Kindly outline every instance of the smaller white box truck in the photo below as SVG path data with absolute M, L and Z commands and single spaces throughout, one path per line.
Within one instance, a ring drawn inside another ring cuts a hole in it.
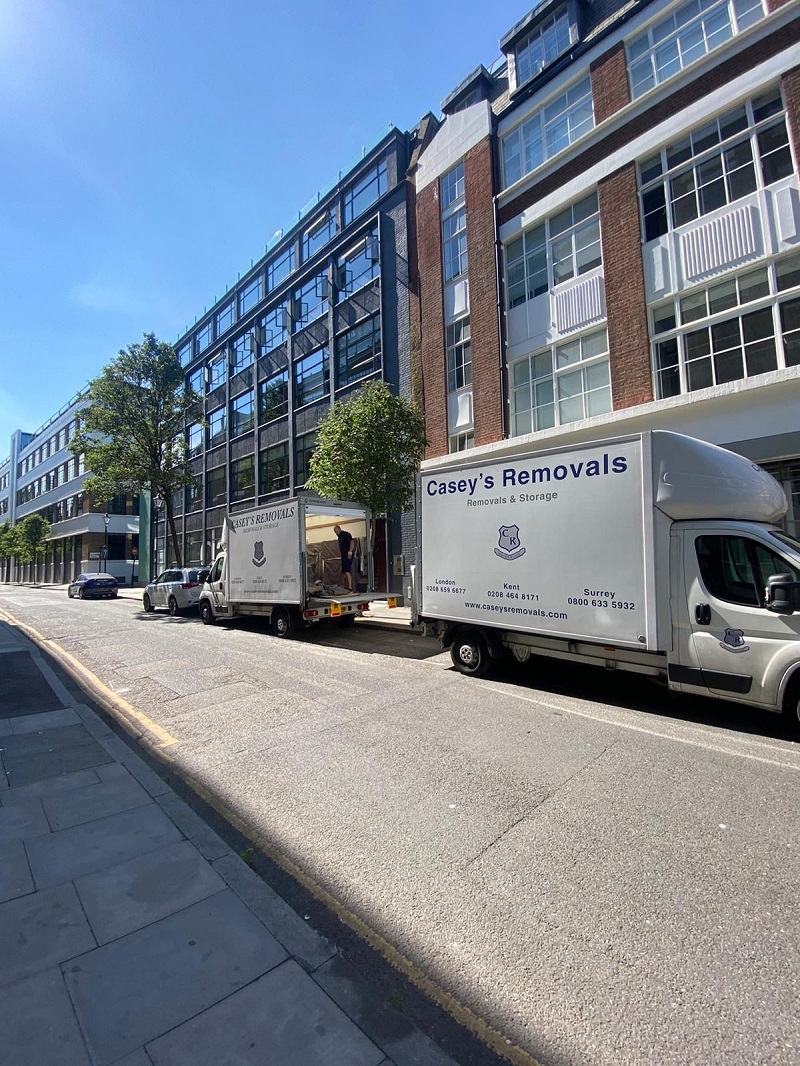
M 780 484 L 750 460 L 714 445 L 672 431 L 650 432 L 537 453 L 504 441 L 471 457 L 466 453 L 424 462 L 420 477 L 420 547 L 414 593 L 415 619 L 450 648 L 454 666 L 464 674 L 479 675 L 506 649 L 522 662 L 533 654 L 640 673 L 665 682 L 673 690 L 738 701 L 799 717 L 800 689 L 800 544 L 777 525 L 788 505 Z
M 219 550 L 199 598 L 200 617 L 205 624 L 241 616 L 258 616 L 271 620 L 273 634 L 282 637 L 292 636 L 298 629 L 327 620 L 349 625 L 367 608 L 371 600 L 388 598 L 371 590 L 373 585 L 369 513 L 355 504 L 335 503 L 300 496 L 226 516 Z M 348 533 L 356 547 L 352 593 L 344 586 L 338 537 L 335 526 Z M 361 573 L 358 565 L 366 567 L 365 581 L 356 581 Z

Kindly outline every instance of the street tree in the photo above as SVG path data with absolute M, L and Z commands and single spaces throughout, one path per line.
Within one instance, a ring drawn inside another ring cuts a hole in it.
M 9 566 L 10 559 L 14 554 L 14 547 L 15 537 L 14 532 L 8 520 L 6 520 L 0 528 L 0 562 L 3 571 L 7 573 Z
M 310 461 L 310 475 L 305 484 L 324 498 L 355 502 L 370 510 L 373 519 L 388 512 L 405 510 L 414 502 L 415 476 L 427 445 L 422 414 L 413 402 L 393 394 L 385 382 L 372 381 L 368 383 L 350 398 L 335 403 L 329 414 L 318 426 L 318 440 Z
M 42 515 L 34 513 L 27 516 L 18 523 L 11 529 L 10 534 L 12 553 L 21 564 L 33 564 L 44 553 L 50 534 L 50 528 L 49 524 Z
M 186 467 L 185 423 L 189 415 L 202 422 L 197 406 L 200 397 L 185 389 L 182 369 L 174 347 L 145 332 L 142 342 L 129 345 L 89 385 L 87 405 L 80 412 L 81 430 L 70 445 L 73 454 L 84 455 L 86 469 L 91 472 L 83 487 L 97 499 L 109 499 L 118 494 L 146 491 L 163 499 L 169 535 L 177 565 L 182 567 L 182 554 L 175 524 L 173 494 L 194 482 Z

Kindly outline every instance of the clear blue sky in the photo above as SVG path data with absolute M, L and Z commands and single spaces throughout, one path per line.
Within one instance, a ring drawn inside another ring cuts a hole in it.
M 10 433 L 19 428 L 33 432 L 123 348 L 149 331 L 170 342 L 264 250 L 265 243 L 322 187 L 350 165 L 393 124 L 410 129 L 480 63 L 490 64 L 499 54 L 498 39 L 529 10 L 512 0 L 428 2 L 231 0 L 0 0 L 0 461 L 8 454 Z

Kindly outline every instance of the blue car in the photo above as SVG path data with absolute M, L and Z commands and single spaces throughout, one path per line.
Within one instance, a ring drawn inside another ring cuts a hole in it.
M 118 596 L 118 584 L 114 576 L 104 573 L 83 573 L 74 581 L 68 585 L 67 592 L 69 598 L 77 597 L 81 599 L 88 598 L 112 598 Z

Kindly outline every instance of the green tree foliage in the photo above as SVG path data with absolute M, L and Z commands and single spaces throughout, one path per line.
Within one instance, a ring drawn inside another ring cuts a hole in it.
M 0 528 L 0 560 L 6 560 L 14 555 L 15 532 L 7 519 Z
M 39 555 L 44 554 L 50 531 L 50 526 L 41 514 L 31 514 L 26 517 L 16 524 L 10 532 L 12 547 L 12 552 L 21 563 L 25 564 L 34 563 Z
M 84 454 L 86 470 L 92 472 L 83 487 L 97 499 L 109 499 L 120 493 L 134 493 L 144 490 L 163 497 L 169 531 L 177 566 L 183 565 L 174 519 L 173 494 L 194 481 L 185 466 L 186 448 L 184 427 L 188 415 L 200 420 L 197 411 L 198 395 L 185 391 L 183 373 L 174 347 L 146 332 L 142 342 L 129 345 L 90 383 L 88 405 L 81 410 L 81 431 L 69 446 L 75 454 Z
M 318 442 L 311 459 L 307 486 L 325 498 L 356 502 L 371 510 L 374 516 L 407 508 L 414 500 L 415 476 L 427 445 L 422 414 L 412 402 L 394 395 L 385 382 L 369 382 L 350 399 L 336 402 L 327 418 L 320 423 Z

